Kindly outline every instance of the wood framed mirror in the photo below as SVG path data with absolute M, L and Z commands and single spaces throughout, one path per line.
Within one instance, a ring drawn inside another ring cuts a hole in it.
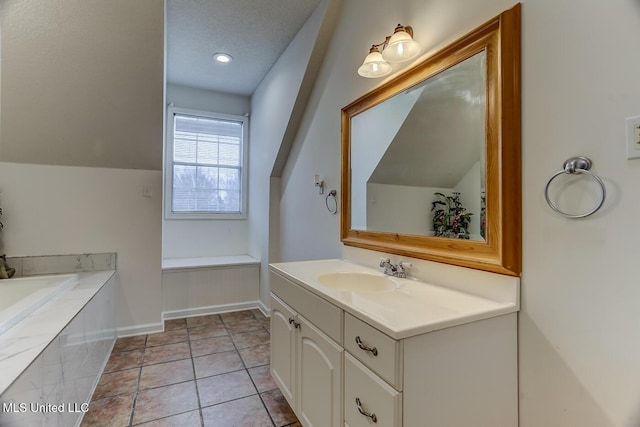
M 435 53 L 401 74 L 373 90 L 342 109 L 341 241 L 347 245 L 515 276 L 521 274 L 521 109 L 520 86 L 520 8 L 518 4 Z

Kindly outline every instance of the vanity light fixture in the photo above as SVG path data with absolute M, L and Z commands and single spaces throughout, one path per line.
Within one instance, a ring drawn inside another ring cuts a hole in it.
M 415 58 L 420 52 L 421 48 L 418 42 L 413 39 L 413 31 L 412 27 L 398 24 L 391 36 L 387 36 L 383 42 L 372 46 L 362 65 L 358 69 L 358 74 L 363 77 L 370 78 L 379 78 L 387 75 L 393 70 L 389 62 L 403 62 Z
M 225 53 L 219 52 L 220 53 L 215 53 L 213 56 L 216 61 L 222 63 L 227 63 L 231 62 L 233 58 L 232 57 L 231 55 Z

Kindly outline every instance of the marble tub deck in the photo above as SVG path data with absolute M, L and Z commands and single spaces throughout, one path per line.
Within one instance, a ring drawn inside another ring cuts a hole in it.
M 12 384 L 38 357 L 47 347 L 115 274 L 114 270 L 78 273 L 78 284 L 54 298 L 53 303 L 47 303 L 16 325 L 0 336 L 0 397 Z M 101 329 L 108 335 L 115 336 L 115 328 L 108 325 L 94 325 L 97 331 Z M 112 314 L 109 318 L 113 318 Z
M 165 321 L 165 332 L 118 339 L 82 422 L 81 426 L 155 426 L 206 427 L 210 426 L 299 427 L 299 423 L 279 390 L 271 378 L 269 370 L 269 320 L 257 309 L 236 312 Z

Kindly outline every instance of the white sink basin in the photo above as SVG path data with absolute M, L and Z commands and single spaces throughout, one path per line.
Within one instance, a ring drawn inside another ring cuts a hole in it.
M 318 282 L 324 286 L 344 291 L 355 292 L 376 292 L 396 290 L 399 286 L 398 282 L 389 277 L 364 273 L 350 272 L 341 272 L 337 273 L 329 273 L 318 276 Z

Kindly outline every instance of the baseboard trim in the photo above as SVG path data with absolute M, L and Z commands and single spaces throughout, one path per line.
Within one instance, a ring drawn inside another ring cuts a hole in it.
M 166 311 L 162 313 L 162 319 L 165 320 L 176 319 L 199 316 L 212 314 L 216 314 L 253 309 L 259 309 L 265 316 L 269 316 L 269 312 L 265 305 L 260 300 L 238 303 L 218 305 L 179 310 Z
M 166 311 L 161 314 L 162 322 L 117 328 L 117 338 L 141 335 L 160 332 L 164 332 L 164 321 L 173 319 L 177 319 L 207 315 L 216 314 L 253 309 L 259 309 L 266 317 L 270 317 L 270 312 L 266 305 L 259 300 L 241 303 L 225 304 L 221 305 L 201 307 L 181 310 Z
M 117 338 L 132 336 L 143 335 L 151 333 L 164 332 L 164 325 L 163 321 L 158 323 L 154 323 L 139 325 L 117 328 Z
M 257 307 L 266 317 L 270 317 L 270 309 L 260 300 L 256 301 Z

